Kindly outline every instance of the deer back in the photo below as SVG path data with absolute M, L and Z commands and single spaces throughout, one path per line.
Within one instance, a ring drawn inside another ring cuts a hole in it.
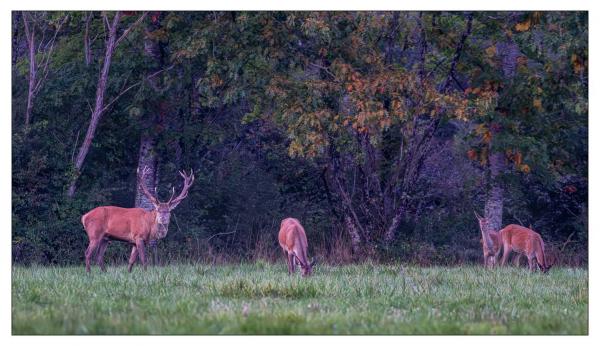
M 145 210 L 140 208 L 124 208 L 112 206 L 104 206 L 96 208 L 85 214 L 82 218 L 82 222 L 87 234 L 90 239 L 99 239 L 108 237 L 131 242 L 140 239 L 148 240 L 156 230 L 156 225 L 154 212 Z
M 507 243 L 513 249 L 518 252 L 530 254 L 540 247 L 541 237 L 538 233 L 526 227 L 514 224 L 510 224 L 504 228 L 499 232 L 503 243 Z
M 307 238 L 304 229 L 298 220 L 293 218 L 287 218 L 282 221 L 278 237 L 281 247 L 288 252 L 291 252 L 297 255 L 304 264 L 309 263 L 306 257 L 307 247 Z

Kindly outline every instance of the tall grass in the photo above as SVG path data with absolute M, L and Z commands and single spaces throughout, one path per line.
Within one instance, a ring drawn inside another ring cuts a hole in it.
M 91 275 L 86 275 L 83 267 L 14 267 L 12 273 L 12 334 L 588 334 L 588 285 L 587 270 L 564 268 L 552 270 L 549 275 L 530 274 L 523 268 L 505 268 L 488 271 L 480 267 L 428 268 L 388 265 L 319 266 L 311 278 L 302 279 L 299 275 L 288 276 L 285 266 L 259 262 L 232 266 L 177 265 L 150 268 L 145 272 L 138 267 L 130 274 L 122 267 L 109 267 L 106 274 L 95 269 Z

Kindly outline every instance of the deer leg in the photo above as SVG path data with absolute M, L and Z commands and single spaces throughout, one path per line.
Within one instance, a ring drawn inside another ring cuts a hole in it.
M 138 254 L 137 247 L 134 245 L 132 248 L 128 266 L 128 272 L 131 272 L 132 268 L 134 264 L 137 259 Z
M 290 276 L 293 273 L 295 273 L 295 259 L 293 253 L 289 252 L 291 253 L 288 253 L 289 272 Z
M 529 266 L 530 271 L 534 272 L 535 270 L 536 263 L 534 263 L 534 258 L 528 256 L 528 260 Z
M 511 251 L 509 246 L 507 245 L 505 245 L 503 249 L 503 254 L 501 264 L 503 266 L 505 266 L 509 256 L 510 252 Z
M 140 239 L 136 241 L 136 246 L 138 249 L 140 260 L 144 268 L 144 270 L 147 270 L 147 262 L 145 254 L 144 241 Z
M 96 240 L 90 240 L 88 247 L 85 252 L 85 254 L 86 272 L 90 273 L 90 263 L 92 256 L 94 252 L 97 248 L 99 244 L 100 243 Z
M 105 239 L 103 239 L 100 244 L 97 252 L 96 259 L 97 265 L 100 266 L 101 270 L 105 272 L 106 268 L 103 261 L 103 257 L 109 243 L 109 240 Z
M 520 265 L 520 263 L 522 255 L 521 253 L 517 253 L 515 257 L 514 255 L 513 261 L 513 265 L 515 265 L 517 267 L 521 266 Z
M 496 264 L 496 257 L 494 255 L 490 255 L 488 258 L 489 266 L 489 268 L 493 268 Z
M 288 276 L 290 273 L 290 266 L 289 257 L 286 250 L 284 248 L 283 251 L 286 259 L 286 263 L 288 271 Z

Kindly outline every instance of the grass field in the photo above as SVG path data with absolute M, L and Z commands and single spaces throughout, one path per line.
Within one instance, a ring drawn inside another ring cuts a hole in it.
M 429 268 L 377 265 L 317 266 L 312 277 L 303 280 L 299 275 L 289 277 L 283 264 L 273 265 L 260 262 L 254 264 L 219 266 L 182 265 L 150 268 L 145 272 L 138 267 L 129 275 L 124 267 L 109 267 L 107 273 L 101 273 L 95 266 L 91 275 L 86 275 L 83 267 L 14 267 L 12 273 L 12 334 L 588 334 L 588 270 L 566 268 L 552 269 L 549 275 L 531 274 L 524 268 L 509 268 L 486 270 L 480 267 Z

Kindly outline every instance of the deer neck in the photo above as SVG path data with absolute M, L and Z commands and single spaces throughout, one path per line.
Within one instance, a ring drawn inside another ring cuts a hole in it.
M 487 227 L 480 227 L 483 241 L 484 241 L 484 245 L 490 250 L 494 249 L 494 244 L 491 235 L 489 234 L 496 231 L 488 230 Z
M 161 239 L 165 237 L 168 231 L 168 224 L 161 224 L 156 221 L 157 219 L 157 211 L 153 210 L 150 215 L 152 220 L 150 224 L 152 225 L 150 231 L 150 238 L 153 239 L 157 239 L 155 240 Z

